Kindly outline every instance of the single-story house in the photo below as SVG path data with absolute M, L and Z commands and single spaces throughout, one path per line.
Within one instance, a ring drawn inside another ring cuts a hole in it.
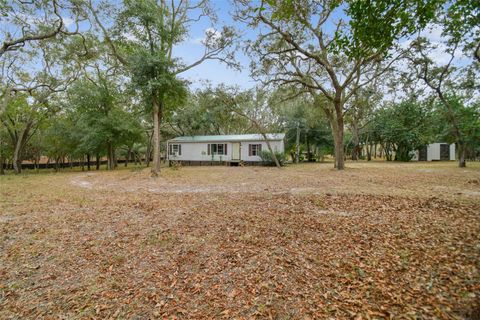
M 412 160 L 423 161 L 445 161 L 456 160 L 456 155 L 455 144 L 441 143 L 432 143 L 416 151 L 412 159 Z
M 243 134 L 241 135 L 217 135 L 195 136 L 181 136 L 167 141 L 168 161 L 177 161 L 182 164 L 187 165 L 212 165 L 224 163 L 233 164 L 243 163 L 250 164 L 259 164 L 262 160 L 260 155 L 263 150 L 268 150 L 268 146 L 262 134 Z M 284 153 L 284 140 L 285 134 L 280 133 L 266 135 L 271 146 L 274 151 Z

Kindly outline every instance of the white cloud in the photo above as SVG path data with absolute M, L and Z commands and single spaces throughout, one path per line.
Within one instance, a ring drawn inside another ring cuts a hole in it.
M 412 39 L 406 39 L 408 40 L 400 41 L 399 43 L 400 47 L 405 50 L 409 48 L 412 42 Z
M 45 23 L 45 21 L 43 17 L 38 16 L 31 14 L 18 13 L 15 17 L 19 20 L 27 23 L 33 25 Z M 61 17 L 63 23 L 65 27 L 67 27 L 71 26 L 75 22 L 72 18 L 68 17 Z M 54 21 L 58 21 L 58 17 L 53 15 L 49 17 L 47 21 L 54 22 Z
M 62 17 L 63 24 L 64 24 L 66 28 L 67 26 L 67 28 L 73 24 L 74 24 L 75 21 L 72 19 L 68 17 Z
M 429 53 L 429 57 L 435 62 L 440 65 L 448 63 L 452 56 L 448 52 L 448 47 L 446 44 L 448 38 L 442 35 L 443 30 L 441 25 L 435 24 L 429 24 L 425 30 L 420 33 L 420 36 L 426 38 L 434 47 Z M 455 53 L 455 61 L 458 63 L 459 60 L 466 58 L 461 50 L 457 50 Z
M 421 37 L 424 37 L 433 43 L 438 43 L 444 41 L 445 41 L 445 37 L 443 36 L 442 35 L 443 30 L 441 26 L 437 24 L 429 24 L 420 34 Z
M 123 33 L 123 35 L 127 40 L 132 41 L 136 41 L 137 39 L 137 37 L 133 34 L 130 32 L 125 32 L 127 33 Z
M 436 64 L 443 65 L 447 63 L 448 63 L 451 58 L 451 56 L 447 51 L 448 47 L 443 43 L 439 42 L 435 43 L 434 43 L 436 47 L 429 52 L 429 56 Z M 462 54 L 460 50 L 456 52 L 456 58 L 457 60 L 461 58 Z
M 200 45 L 206 45 L 204 44 L 212 45 L 216 43 L 222 36 L 221 32 L 213 28 L 210 27 L 204 30 L 204 36 L 195 38 L 190 41 L 191 44 Z
M 446 43 L 449 39 L 447 37 L 442 35 L 443 30 L 441 25 L 436 24 L 430 24 L 417 36 L 425 38 L 428 40 L 432 47 L 428 52 L 428 56 L 438 65 L 443 65 L 449 62 L 451 55 L 447 52 L 449 48 Z M 414 39 L 413 36 L 412 38 L 404 39 L 399 42 L 399 47 L 405 50 L 409 48 Z M 455 63 L 462 61 L 467 58 L 459 48 L 455 53 Z M 405 66 L 400 65 L 400 69 L 405 69 Z

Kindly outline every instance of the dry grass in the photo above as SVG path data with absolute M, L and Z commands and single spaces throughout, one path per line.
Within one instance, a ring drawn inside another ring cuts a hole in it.
M 478 298 L 480 294 L 480 164 L 472 164 L 466 169 L 456 168 L 454 163 L 360 163 L 348 163 L 349 168 L 343 172 L 333 171 L 330 164 L 305 164 L 281 169 L 257 167 L 184 167 L 177 170 L 165 168 L 160 179 L 149 179 L 148 170 L 120 170 L 116 172 L 63 173 L 0 177 L 1 201 L 0 224 L 0 318 L 139 318 L 175 317 L 182 318 L 268 318 L 286 319 L 309 318 L 474 318 L 479 315 Z

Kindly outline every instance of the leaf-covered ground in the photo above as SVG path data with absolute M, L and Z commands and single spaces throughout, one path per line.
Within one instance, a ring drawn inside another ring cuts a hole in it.
M 170 318 L 199 319 L 209 318 L 336 319 L 480 319 L 480 164 L 473 164 L 467 169 L 456 168 L 454 163 L 418 163 L 402 164 L 378 163 L 351 163 L 345 172 L 332 171 L 331 164 L 305 164 L 281 169 L 256 167 L 185 167 L 175 171 L 167 167 L 157 181 L 148 177 L 148 171 L 125 169 L 114 172 L 80 172 L 0 177 L 0 319 L 127 319 Z

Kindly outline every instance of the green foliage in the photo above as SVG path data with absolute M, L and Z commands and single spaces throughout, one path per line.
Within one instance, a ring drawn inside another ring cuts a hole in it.
M 77 132 L 78 128 L 72 118 L 64 115 L 60 115 L 53 118 L 47 123 L 45 130 L 43 130 L 44 142 L 44 152 L 46 156 L 55 159 L 65 157 L 69 155 L 78 155 L 80 140 Z
M 226 108 L 209 89 L 205 90 L 199 90 L 188 95 L 187 102 L 177 108 L 168 120 L 175 132 L 169 132 L 173 135 L 199 135 L 222 134 L 237 134 L 243 132 L 253 132 L 251 123 L 247 119 L 239 117 L 228 110 Z
M 114 88 L 118 87 L 112 82 L 100 80 L 98 85 L 88 81 L 83 80 L 76 83 L 69 92 L 69 96 L 72 110 L 69 116 L 71 124 L 73 123 L 70 135 L 64 135 L 74 141 L 75 149 L 75 153 L 80 154 L 105 154 L 106 144 L 110 144 L 114 147 L 131 146 L 137 142 L 142 141 L 143 137 L 143 129 L 137 117 L 129 110 L 125 109 L 121 103 L 123 94 Z
M 447 54 L 462 50 L 470 57 L 472 50 L 479 50 L 480 28 L 479 2 L 468 0 L 399 0 L 359 1 L 264 0 L 262 6 L 244 1 L 252 26 L 261 24 L 264 17 L 265 34 L 249 44 L 252 56 L 261 57 L 252 75 L 284 86 L 269 91 L 259 89 L 241 90 L 224 86 L 205 89 L 189 94 L 186 81 L 182 81 L 179 74 L 207 59 L 231 60 L 233 56 L 220 54 L 234 36 L 233 29 L 225 27 L 219 36 L 215 30 L 205 35 L 205 55 L 189 66 L 172 53 L 174 47 L 190 38 L 189 33 L 194 22 L 205 17 L 215 23 L 215 16 L 207 2 L 202 1 L 192 7 L 186 1 L 126 0 L 120 3 L 106 1 L 93 4 L 101 20 L 108 16 L 106 31 L 101 37 L 97 28 L 74 35 L 63 32 L 47 39 L 23 43 L 0 55 L 5 68 L 0 87 L 1 112 L 0 151 L 5 158 L 13 158 L 15 137 L 26 131 L 26 143 L 20 148 L 23 155 L 32 156 L 40 152 L 51 157 L 82 157 L 86 154 L 106 155 L 106 146 L 146 154 L 145 134 L 153 123 L 143 117 L 152 112 L 153 100 L 159 102 L 160 118 L 170 125 L 161 127 L 163 138 L 174 135 L 286 132 L 286 150 L 295 151 L 297 129 L 300 133 L 300 149 L 312 159 L 325 153 L 333 153 L 333 139 L 328 121 L 334 119 L 333 98 L 327 96 L 336 90 L 328 75 L 333 72 L 338 80 L 343 79 L 365 57 L 366 64 L 351 77 L 359 76 L 359 83 L 373 75 L 362 71 L 381 67 L 381 60 L 390 53 L 401 38 L 413 35 L 432 23 L 441 29 Z M 443 91 L 451 110 L 438 102 L 433 102 L 431 111 L 423 102 L 412 102 L 429 91 L 416 90 L 416 98 L 409 94 L 409 100 L 376 111 L 383 96 L 373 97 L 365 86 L 351 95 L 355 81 L 345 84 L 340 95 L 345 98 L 343 121 L 351 131 L 344 134 L 345 143 L 354 141 L 352 148 L 360 146 L 359 135 L 365 144 L 375 141 L 396 153 L 396 160 L 409 161 L 414 149 L 433 141 L 464 142 L 474 153 L 480 144 L 480 103 L 478 99 L 478 63 L 474 62 L 468 68 L 454 59 L 447 71 L 429 55 L 435 46 L 424 39 L 416 39 L 411 47 L 424 51 L 411 54 L 412 68 L 425 65 L 416 72 L 405 72 L 413 87 L 421 88 L 413 79 L 423 75 Z M 6 18 L 7 27 L 2 33 L 6 41 L 20 34 L 36 35 L 53 30 L 57 19 L 50 1 L 16 2 L 0 0 L 0 15 Z M 65 20 L 86 21 L 94 11 L 84 12 L 86 2 L 74 0 L 59 4 Z M 273 163 L 267 150 L 261 155 L 265 162 Z M 310 98 L 304 94 L 308 89 L 316 91 Z M 64 30 L 73 31 L 75 22 L 71 27 L 64 25 Z M 325 82 L 324 90 L 314 89 Z M 454 126 L 458 127 L 459 135 L 453 134 Z M 338 16 L 343 21 L 335 28 Z M 284 161 L 286 155 L 278 155 L 279 160 Z M 85 76 L 73 82 L 83 72 Z
M 268 150 L 262 150 L 260 154 L 260 158 L 262 159 L 262 163 L 267 166 L 276 166 L 276 165 L 271 152 Z M 286 161 L 286 157 L 284 153 L 278 152 L 274 152 L 277 159 L 280 165 L 282 166 L 284 165 Z
M 471 148 L 474 149 L 480 145 L 480 99 L 469 105 L 466 104 L 464 99 L 450 94 L 447 97 L 449 103 L 453 110 L 453 115 L 448 111 L 441 102 L 436 102 L 434 107 L 435 115 L 435 127 L 438 140 L 453 143 L 457 142 L 453 131 L 454 129 L 451 122 L 452 115 L 456 120 L 461 136 L 464 137 L 464 143 Z
M 285 99 L 294 94 L 288 90 L 283 89 L 273 93 L 272 102 L 276 107 L 275 111 L 277 112 L 283 125 L 281 131 L 286 133 L 285 149 L 289 151 L 292 156 L 295 154 L 296 146 L 297 130 L 299 132 L 300 148 L 300 152 L 306 152 L 309 161 L 313 161 L 316 155 L 319 159 L 326 153 L 333 153 L 333 138 L 330 126 L 322 110 L 314 106 L 312 101 L 307 95 L 299 96 L 293 99 Z
M 187 92 L 184 82 L 178 79 L 172 70 L 173 64 L 162 52 L 156 52 L 152 53 L 147 50 L 138 50 L 135 54 L 130 57 L 130 69 L 132 76 L 132 81 L 144 94 L 146 101 L 150 102 L 154 94 L 159 101 L 165 101 L 166 112 L 170 111 L 182 104 L 186 100 Z M 151 109 L 151 103 L 147 103 L 147 107 Z M 146 109 L 150 112 L 152 110 Z
M 424 105 L 411 101 L 406 101 L 393 105 L 391 107 L 379 110 L 376 114 L 373 121 L 373 129 L 375 132 L 377 140 L 385 144 L 391 145 L 395 152 L 395 160 L 402 161 L 410 161 L 413 155 L 413 151 L 429 143 L 433 142 L 432 121 L 432 117 L 428 110 Z
M 446 2 L 445 0 L 381 0 L 375 1 L 347 0 L 347 7 L 346 12 L 349 17 L 350 32 L 341 34 L 338 39 L 337 43 L 338 47 L 349 52 L 349 56 L 358 56 L 371 54 L 373 52 L 378 52 L 386 54 L 396 41 L 403 37 L 411 35 L 422 29 L 430 22 L 434 20 L 439 10 Z
M 274 21 L 281 21 L 288 23 L 304 25 L 311 29 L 317 22 L 307 21 L 312 16 L 322 15 L 325 11 L 337 12 L 338 15 L 347 15 L 348 27 L 340 27 L 331 35 L 332 39 L 330 49 L 337 54 L 344 52 L 348 57 L 366 57 L 377 53 L 386 55 L 398 39 L 411 35 L 424 28 L 427 24 L 435 19 L 439 9 L 448 1 L 444 0 L 385 0 L 371 1 L 355 0 L 318 2 L 305 0 L 300 1 L 284 0 L 277 1 L 267 0 L 262 7 L 254 9 L 262 14 L 267 11 L 271 12 L 270 18 Z
M 0 121 L 0 158 L 6 159 L 12 157 L 13 153 L 13 148 L 12 144 L 8 143 L 10 138 L 6 127 Z
M 35 121 L 39 121 L 44 118 L 46 114 L 49 110 L 45 104 L 38 103 L 35 101 L 29 101 L 28 96 L 24 94 L 14 96 L 16 98 L 10 99 L 2 116 L 4 118 L 8 118 L 9 121 L 4 123 L 7 123 L 8 127 L 14 130 L 19 130 L 23 128 L 28 122 Z
M 455 0 L 447 8 L 443 23 L 444 25 L 443 36 L 447 35 L 451 37 L 450 42 L 461 40 L 465 45 L 464 50 L 470 55 L 470 51 L 474 51 L 477 55 L 476 59 L 480 62 L 479 42 L 480 42 L 480 1 L 462 0 Z

